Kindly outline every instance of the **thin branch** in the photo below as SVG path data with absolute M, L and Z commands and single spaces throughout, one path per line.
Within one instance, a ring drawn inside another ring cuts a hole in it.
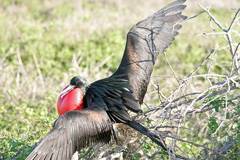
M 227 32 L 229 32 L 234 24 L 236 19 L 237 18 L 239 13 L 240 13 L 240 7 L 235 14 L 227 30 Z
M 224 28 L 220 22 L 213 16 L 209 9 L 205 8 L 204 6 L 200 5 L 200 6 L 209 16 L 212 21 L 217 25 L 219 29 L 225 32 L 228 30 L 225 29 Z

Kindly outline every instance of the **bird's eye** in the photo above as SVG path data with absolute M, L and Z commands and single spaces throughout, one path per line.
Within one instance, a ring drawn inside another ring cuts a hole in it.
M 78 86 L 82 86 L 83 84 L 84 83 L 80 80 L 76 81 L 76 83 Z

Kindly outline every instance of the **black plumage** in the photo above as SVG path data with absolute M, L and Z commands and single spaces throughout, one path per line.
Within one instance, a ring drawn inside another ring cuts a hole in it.
M 46 160 L 66 160 L 70 159 L 74 152 L 93 143 L 99 142 L 104 143 L 108 143 L 111 139 L 113 129 L 112 123 L 123 123 L 135 129 L 141 133 L 147 136 L 154 142 L 166 150 L 166 147 L 161 138 L 131 118 L 128 112 L 129 111 L 136 113 L 142 112 L 140 106 L 142 104 L 156 59 L 158 54 L 163 52 L 171 43 L 181 27 L 180 22 L 187 18 L 181 14 L 186 6 L 183 4 L 186 0 L 178 0 L 171 3 L 162 9 L 133 26 L 127 34 L 127 39 L 126 46 L 122 60 L 116 72 L 110 77 L 94 82 L 87 87 L 84 98 L 85 109 L 80 111 L 70 111 L 59 117 L 54 124 L 53 129 L 39 142 L 37 146 L 27 158 L 27 160 L 45 159 Z

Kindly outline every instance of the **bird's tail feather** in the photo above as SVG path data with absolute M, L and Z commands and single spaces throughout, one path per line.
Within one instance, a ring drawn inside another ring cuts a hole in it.
M 139 123 L 135 121 L 129 121 L 127 124 L 131 127 L 143 134 L 150 138 L 151 140 L 164 149 L 165 152 L 173 153 L 173 151 L 171 149 L 167 148 L 167 147 L 163 139 L 154 133 L 149 130 L 145 127 Z M 176 157 L 182 160 L 188 160 L 188 158 L 182 156 L 177 154 L 175 154 Z
M 139 132 L 147 136 L 148 137 L 155 143 L 161 147 L 166 151 L 167 151 L 166 145 L 164 141 L 163 142 L 162 138 L 157 135 L 149 130 L 145 127 L 139 123 L 135 121 L 129 121 L 127 124 L 131 127 L 138 131 Z

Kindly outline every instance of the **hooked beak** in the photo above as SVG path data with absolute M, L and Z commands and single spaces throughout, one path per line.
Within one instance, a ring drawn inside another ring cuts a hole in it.
M 60 94 L 61 99 L 63 97 L 69 92 L 75 88 L 75 86 L 71 85 L 69 85 L 65 87 Z

